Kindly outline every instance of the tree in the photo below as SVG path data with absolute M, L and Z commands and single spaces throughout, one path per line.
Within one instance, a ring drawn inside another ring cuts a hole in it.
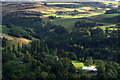
M 31 57 L 31 56 L 27 50 L 26 53 L 23 59 L 23 62 L 28 63 L 30 63 L 32 58 Z
M 17 51 L 21 51 L 21 47 L 19 42 L 18 44 L 17 49 Z
M 74 52 L 70 52 L 69 51 L 68 56 L 71 60 L 77 60 L 77 57 Z
M 90 66 L 88 65 L 93 65 L 93 62 L 92 57 L 87 57 L 85 61 L 85 65 Z
M 49 78 L 52 79 L 50 78 L 55 79 L 56 77 L 57 76 L 53 73 L 49 73 L 51 74 L 48 74 L 47 78 Z
M 2 47 L 5 47 L 7 44 L 7 39 L 4 37 L 3 36 L 2 43 Z
M 54 32 L 60 35 L 66 34 L 67 32 L 65 28 L 59 25 L 59 26 L 56 27 Z
M 37 52 L 37 41 L 32 41 L 31 46 L 31 50 L 33 53 Z
M 45 51 L 48 55 L 49 54 L 49 50 L 47 44 L 45 46 Z
M 110 14 L 117 13 L 119 12 L 115 9 L 111 10 L 108 10 L 104 13 L 106 14 Z
M 48 74 L 48 73 L 43 71 L 43 73 L 42 71 L 40 77 L 44 79 L 47 78 Z
M 104 61 L 100 60 L 94 60 L 94 65 L 95 63 L 98 73 L 97 78 L 105 78 L 106 77 L 105 74 L 105 66 Z
M 47 3 L 44 3 L 44 6 L 47 6 Z
M 40 52 L 40 40 L 38 40 L 37 43 L 37 51 Z
M 13 52 L 17 51 L 17 49 L 15 45 L 13 45 Z
M 40 74 L 41 76 L 40 72 L 41 74 L 41 69 L 39 65 L 35 70 L 35 72 L 36 78 L 40 78 L 41 77 Z

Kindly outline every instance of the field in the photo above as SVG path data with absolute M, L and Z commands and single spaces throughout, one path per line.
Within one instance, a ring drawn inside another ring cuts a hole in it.
M 15 44 L 20 43 L 22 43 L 27 44 L 31 42 L 32 41 L 24 38 L 19 38 L 11 36 L 4 34 L 2 34 L 2 39 L 4 37 L 8 39 L 10 42 L 11 43 Z
M 103 13 L 92 13 L 90 14 L 79 14 L 74 16 L 70 15 L 61 15 L 53 14 L 49 14 L 43 15 L 44 17 L 53 16 L 65 18 L 77 18 L 88 17 L 98 15 Z
M 110 23 L 105 21 L 101 21 L 107 18 L 111 18 L 120 15 L 118 14 L 104 14 L 105 11 L 111 9 L 109 8 L 104 8 L 89 6 L 91 7 L 82 6 L 84 7 L 74 8 L 67 8 L 63 7 L 51 6 L 44 6 L 44 3 L 38 2 L 39 3 L 31 4 L 32 5 L 28 4 L 26 4 L 28 5 L 19 3 L 16 5 L 14 2 L 11 6 L 10 4 L 12 3 L 9 4 L 3 4 L 3 11 L 6 12 L 10 12 L 8 11 L 10 10 L 12 12 L 19 10 L 17 9 L 22 9 L 19 11 L 26 11 L 26 13 L 30 13 L 29 11 L 44 13 L 46 13 L 41 16 L 38 16 L 42 18 L 44 22 L 49 22 L 49 21 L 56 25 L 61 25 L 65 27 L 67 31 L 71 31 L 74 27 L 75 22 L 80 20 L 84 20 L 88 22 L 94 22 L 105 25 L 103 26 L 97 26 L 95 27 L 99 27 L 104 30 L 105 30 L 105 28 L 116 24 L 114 23 Z M 64 14 L 60 15 L 56 14 L 57 11 L 68 12 L 66 11 L 70 12 L 74 12 L 72 11 L 77 10 L 79 12 L 88 12 L 91 14 L 79 14 L 72 16 L 73 15 Z M 81 5 L 78 3 L 47 3 L 47 5 L 54 5 L 61 4 L 59 5 L 63 4 L 70 5 L 68 4 Z M 3 29 L 2 32 L 4 34 L 8 34 L 9 30 L 9 29 L 5 27 L 1 28 Z M 51 16 L 56 16 L 57 18 L 57 19 L 51 19 L 51 21 L 48 17 Z M 79 18 L 83 18 L 81 17 L 86 17 L 89 19 L 77 19 Z M 106 2 L 103 4 L 108 4 L 112 2 Z M 18 6 L 18 7 L 15 8 L 14 5 Z M 7 10 L 5 9 L 8 9 L 7 7 L 9 6 L 9 8 L 9 10 Z M 116 2 L 113 3 L 116 4 Z M 19 6 L 20 4 L 22 6 Z M 62 17 L 60 18 L 57 17 Z M 7 6 L 5 5 L 9 5 Z M 32 6 L 34 7 L 31 7 Z
M 77 3 L 46 3 L 49 5 L 61 4 L 79 4 Z
M 117 14 L 102 14 L 94 16 L 92 17 L 98 17 L 105 18 L 109 18 L 114 17 L 120 15 L 120 14 L 116 13 Z
M 75 68 L 79 69 L 78 68 L 84 67 L 84 63 L 77 61 L 72 61 L 72 63 L 75 67 Z
M 71 31 L 74 27 L 74 25 L 76 21 L 85 20 L 87 22 L 96 22 L 97 24 L 101 24 L 100 23 L 104 25 L 105 26 L 96 26 L 104 30 L 106 29 L 106 27 L 116 26 L 114 25 L 116 24 L 103 22 L 96 21 L 93 19 L 91 20 L 87 19 L 83 19 L 69 18 L 59 18 L 57 19 L 50 20 L 53 24 L 57 25 L 61 25 L 65 27 L 67 31 Z M 100 17 L 101 19 L 110 18 L 117 16 L 119 15 L 117 14 L 100 14 L 102 15 L 98 15 L 94 17 L 93 15 L 93 17 L 97 19 L 98 18 Z M 111 28 L 111 30 L 112 30 L 112 29 Z
M 3 26 L 1 27 L 0 28 L 0 32 L 2 29 L 2 39 L 4 37 L 8 39 L 10 44 L 14 44 L 17 45 L 18 43 L 22 43 L 27 44 L 31 42 L 32 41 L 24 38 L 19 38 L 8 35 L 9 31 L 9 28 L 5 27 L 7 26 Z
M 78 19 L 66 18 L 63 18 L 59 19 L 55 19 L 51 21 L 53 24 L 57 25 L 61 25 L 65 27 L 67 29 L 65 30 L 69 30 L 68 31 L 72 29 L 76 21 L 80 20 Z

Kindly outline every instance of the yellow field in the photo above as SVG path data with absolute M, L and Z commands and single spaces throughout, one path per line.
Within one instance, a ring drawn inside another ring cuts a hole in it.
M 105 4 L 109 5 L 110 3 L 115 4 L 117 4 L 113 7 L 118 7 L 119 3 L 120 2 L 110 1 L 104 1 L 104 5 Z
M 31 42 L 32 41 L 24 38 L 19 38 L 11 36 L 5 35 L 7 34 L 2 34 L 2 39 L 4 37 L 8 39 L 10 41 L 14 43 L 22 43 L 27 44 Z

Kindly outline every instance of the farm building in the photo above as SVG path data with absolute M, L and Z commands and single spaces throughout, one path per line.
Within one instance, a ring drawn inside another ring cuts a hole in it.
M 97 71 L 97 69 L 93 66 L 89 66 L 87 67 L 82 67 L 83 70 L 95 71 Z

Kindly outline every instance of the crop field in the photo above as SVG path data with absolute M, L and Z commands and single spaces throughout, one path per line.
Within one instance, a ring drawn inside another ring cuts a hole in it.
M 77 61 L 72 61 L 72 64 L 76 67 L 74 68 L 79 68 L 84 67 L 84 63 Z

